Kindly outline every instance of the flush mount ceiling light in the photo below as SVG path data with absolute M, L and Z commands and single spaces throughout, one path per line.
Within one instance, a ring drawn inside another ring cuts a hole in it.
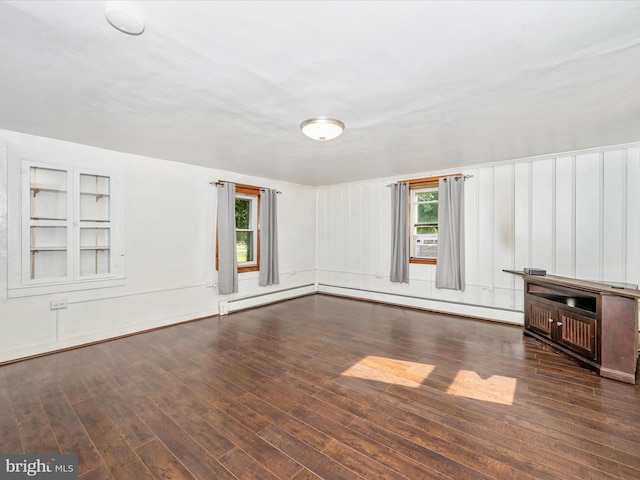
M 144 22 L 140 15 L 135 12 L 128 6 L 120 2 L 107 2 L 105 5 L 105 14 L 106 18 L 111 25 L 118 30 L 124 33 L 132 35 L 140 35 L 144 30 Z
M 324 117 L 317 117 L 308 119 L 302 122 L 300 125 L 301 130 L 304 135 L 314 140 L 323 141 L 334 139 L 343 133 L 345 127 L 344 123 L 336 119 Z

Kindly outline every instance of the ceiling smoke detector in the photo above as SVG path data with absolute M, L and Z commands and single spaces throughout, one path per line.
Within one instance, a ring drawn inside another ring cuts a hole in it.
M 107 20 L 113 27 L 122 32 L 131 35 L 140 35 L 144 30 L 145 26 L 142 17 L 129 6 L 121 2 L 107 2 L 105 5 L 105 15 Z

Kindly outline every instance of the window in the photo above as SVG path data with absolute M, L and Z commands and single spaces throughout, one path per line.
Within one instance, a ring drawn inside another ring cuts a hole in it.
M 253 195 L 241 194 L 237 194 L 235 204 L 236 245 L 237 262 L 239 267 L 251 265 L 255 265 L 257 261 L 257 238 L 258 234 L 257 227 L 257 207 L 258 197 Z
M 410 198 L 411 203 L 410 216 L 410 239 L 411 245 L 410 252 L 410 263 L 435 264 L 437 256 L 438 240 L 438 186 L 440 177 L 425 178 L 409 180 Z M 456 176 L 461 174 L 451 174 Z
M 123 211 L 118 198 L 120 187 L 117 172 L 92 171 L 84 168 L 21 159 L 16 155 L 10 155 L 11 165 L 18 165 L 12 171 L 17 176 L 11 177 L 12 185 L 9 194 L 13 214 L 9 223 L 9 251 L 10 261 L 9 285 L 10 297 L 94 288 L 124 284 L 124 258 L 122 233 Z
M 248 185 L 236 184 L 235 218 L 236 238 L 236 255 L 238 266 L 238 273 L 254 271 L 259 271 L 260 261 L 259 250 L 260 240 L 258 224 L 259 220 L 260 204 L 260 195 L 261 187 L 250 186 Z M 216 242 L 216 269 L 218 269 L 218 252 L 217 248 L 218 242 Z M 220 179 L 219 182 L 226 182 Z
M 412 242 L 412 257 L 417 258 L 435 260 L 437 256 L 438 234 L 438 187 L 432 187 L 426 188 L 411 190 Z

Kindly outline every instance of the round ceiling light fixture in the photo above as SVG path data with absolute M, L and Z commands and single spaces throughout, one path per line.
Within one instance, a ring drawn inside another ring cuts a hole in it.
M 122 32 L 131 35 L 139 35 L 143 32 L 145 27 L 144 22 L 140 15 L 135 12 L 128 6 L 122 2 L 107 2 L 105 5 L 105 15 L 107 20 L 113 27 Z
M 302 122 L 300 125 L 301 130 L 304 135 L 312 139 L 319 141 L 324 141 L 333 139 L 341 135 L 345 128 L 344 123 L 336 119 L 325 117 L 317 117 L 315 118 L 310 118 Z

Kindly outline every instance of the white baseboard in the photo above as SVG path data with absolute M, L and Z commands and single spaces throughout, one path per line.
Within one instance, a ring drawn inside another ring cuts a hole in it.
M 6 362 L 14 361 L 44 354 L 65 350 L 76 347 L 80 347 L 94 343 L 111 340 L 120 337 L 168 326 L 187 322 L 217 314 L 217 309 L 212 309 L 193 313 L 169 317 L 148 322 L 131 325 L 111 330 L 106 330 L 85 335 L 62 339 L 61 341 L 43 343 L 6 351 L 0 353 L 0 364 Z

